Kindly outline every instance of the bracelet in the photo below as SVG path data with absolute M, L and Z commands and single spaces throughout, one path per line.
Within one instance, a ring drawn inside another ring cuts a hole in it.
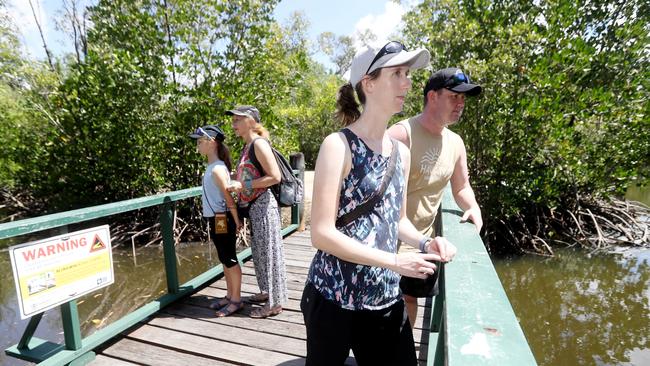
M 432 240 L 434 240 L 430 237 L 426 236 L 420 240 L 419 245 L 420 252 L 425 253 L 426 253 L 426 247 L 425 249 L 426 244 Z
M 251 190 L 253 188 L 252 185 L 252 179 L 248 179 L 244 181 L 244 186 L 245 184 L 246 189 Z
M 394 265 L 396 268 L 398 264 L 397 253 L 394 253 Z

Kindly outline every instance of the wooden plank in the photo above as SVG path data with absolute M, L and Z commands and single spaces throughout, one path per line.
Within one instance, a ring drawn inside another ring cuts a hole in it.
M 126 366 L 139 365 L 138 363 L 134 363 L 122 360 L 123 359 L 109 357 L 104 355 L 96 355 L 94 360 L 89 363 L 89 365 L 96 366 Z
M 207 356 L 214 359 L 245 365 L 277 365 L 290 362 L 304 362 L 304 358 L 290 355 L 222 341 L 195 335 L 147 325 L 144 325 L 128 335 L 129 339 L 135 339 L 159 345 L 159 346 L 192 353 L 201 356 Z
M 280 352 L 296 356 L 304 356 L 306 353 L 306 345 L 305 338 L 299 338 L 293 337 L 288 333 L 286 328 L 272 328 L 272 326 L 282 324 L 282 322 L 263 321 L 246 318 L 250 323 L 263 322 L 266 327 L 264 332 L 235 327 L 215 321 L 205 321 L 196 319 L 162 314 L 152 320 L 147 324 L 202 337 L 224 341 L 233 344 L 243 345 L 269 351 Z M 242 316 L 237 314 L 232 316 L 234 318 Z
M 125 338 L 114 344 L 102 351 L 103 355 L 111 356 L 110 360 L 114 360 L 118 359 L 131 361 L 140 364 L 163 366 L 176 366 L 180 364 L 184 364 L 196 366 L 225 365 L 231 365 L 227 363 L 211 358 L 203 357 L 188 353 L 157 346 L 150 343 L 146 343 L 131 339 Z M 114 365 L 118 365 L 118 363 L 109 363 L 108 366 Z M 131 365 L 128 361 L 121 361 Z M 91 365 L 95 366 L 95 362 Z
M 200 307 L 187 303 L 167 308 L 164 312 L 179 317 L 193 318 L 229 326 L 261 332 L 290 336 L 294 338 L 302 339 L 306 339 L 306 331 L 304 325 L 301 323 L 283 321 L 279 318 L 282 314 L 275 317 L 268 318 L 263 321 L 250 319 L 245 313 L 237 314 L 228 317 L 220 318 L 215 318 L 213 310 L 204 307 Z

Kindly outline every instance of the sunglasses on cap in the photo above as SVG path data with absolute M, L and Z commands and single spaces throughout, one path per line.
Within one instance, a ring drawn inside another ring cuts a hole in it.
M 406 47 L 402 43 L 395 41 L 391 41 L 382 47 L 370 64 L 366 72 L 367 75 L 374 64 L 382 57 L 388 54 L 398 53 L 402 51 L 408 51 Z
M 456 86 L 457 85 L 467 83 L 467 84 L 471 83 L 469 76 L 463 73 L 458 73 L 456 74 L 455 74 L 445 82 L 444 87 Z
M 202 127 L 198 127 L 194 132 L 194 134 L 201 135 L 202 135 L 206 137 L 211 140 L 214 140 L 214 138 L 207 133 Z

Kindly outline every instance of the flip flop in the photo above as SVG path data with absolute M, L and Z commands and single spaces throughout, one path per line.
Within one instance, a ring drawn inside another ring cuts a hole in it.
M 263 303 L 267 301 L 268 301 L 268 294 L 266 293 L 259 293 L 249 297 L 247 300 L 247 302 L 252 303 Z
M 227 305 L 223 307 L 218 311 L 214 314 L 218 317 L 224 317 L 229 316 L 241 310 L 244 306 L 242 301 L 236 302 L 232 301 Z M 234 306 L 234 308 L 231 307 Z
M 209 308 L 213 310 L 217 310 L 230 304 L 231 303 L 230 298 L 226 297 L 224 297 L 214 302 L 209 305 Z
M 258 308 L 251 311 L 250 316 L 251 318 L 260 319 L 261 319 L 280 314 L 283 310 L 281 306 L 277 306 L 273 308 L 267 307 L 269 306 L 263 306 L 265 307 Z

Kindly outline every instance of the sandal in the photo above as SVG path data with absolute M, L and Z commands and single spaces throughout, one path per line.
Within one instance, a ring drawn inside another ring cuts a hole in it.
M 229 298 L 226 296 L 214 302 L 209 305 L 209 308 L 213 310 L 217 310 L 222 308 L 230 304 L 231 303 L 230 298 Z
M 227 305 L 223 307 L 218 311 L 214 314 L 218 317 L 224 317 L 229 316 L 241 310 L 244 306 L 242 301 L 236 302 L 232 301 Z
M 281 306 L 278 306 L 271 308 L 267 306 L 263 306 L 265 307 L 258 308 L 251 311 L 250 316 L 251 318 L 260 319 L 261 319 L 280 314 L 283 310 Z
M 263 303 L 267 301 L 268 301 L 268 293 L 262 293 L 264 292 L 260 293 L 250 296 L 247 301 L 251 303 Z

